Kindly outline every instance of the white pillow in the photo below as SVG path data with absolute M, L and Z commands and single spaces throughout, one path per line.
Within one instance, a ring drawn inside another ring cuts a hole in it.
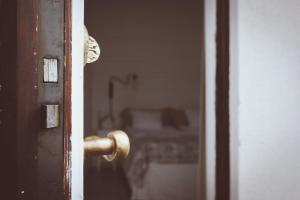
M 188 109 L 186 110 L 185 111 L 186 115 L 188 119 L 189 125 L 189 127 L 194 127 L 192 128 L 199 127 L 200 122 L 199 111 L 195 109 Z
M 133 128 L 146 129 L 153 129 L 157 130 L 162 128 L 161 117 L 161 112 L 159 111 L 139 111 L 133 110 L 132 112 L 131 110 L 133 124 L 132 125 Z

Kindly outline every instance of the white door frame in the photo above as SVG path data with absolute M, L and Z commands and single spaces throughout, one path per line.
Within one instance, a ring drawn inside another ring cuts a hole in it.
M 215 200 L 216 192 L 216 187 L 215 189 L 216 181 L 216 111 L 215 113 L 216 105 L 216 97 L 215 93 L 216 85 L 216 31 L 217 19 L 216 0 L 205 0 L 204 7 L 204 19 L 205 55 L 205 105 L 206 110 L 205 119 L 206 125 L 205 123 L 206 131 L 205 129 L 206 139 L 206 196 L 206 200 Z
M 83 103 L 84 95 L 83 91 L 84 79 L 84 74 L 83 76 L 84 68 L 84 28 L 84 0 L 71 0 L 71 4 L 72 6 L 71 10 L 72 40 L 72 58 L 71 93 L 71 149 L 71 161 L 70 165 L 71 169 L 70 172 L 71 196 L 71 200 L 84 200 L 83 187 L 83 183 L 84 179 L 83 175 L 84 157 L 83 143 L 84 133 L 84 101 Z

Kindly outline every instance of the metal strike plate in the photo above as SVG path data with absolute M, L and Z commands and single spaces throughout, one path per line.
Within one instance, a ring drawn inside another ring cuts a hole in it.
M 44 63 L 43 70 L 44 68 L 44 74 L 43 78 L 45 83 L 57 83 L 58 81 L 58 60 L 56 59 L 50 58 L 52 59 L 45 58 L 43 59 Z
M 42 105 L 43 116 L 44 120 L 44 127 L 47 129 L 59 127 L 59 113 L 60 115 L 59 109 L 59 105 L 51 105 L 46 104 Z

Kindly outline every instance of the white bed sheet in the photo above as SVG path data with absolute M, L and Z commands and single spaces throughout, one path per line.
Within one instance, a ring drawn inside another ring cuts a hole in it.
M 132 191 L 132 200 L 196 200 L 196 188 L 197 168 L 198 166 L 197 161 L 193 162 L 187 162 L 185 163 L 179 160 L 179 163 L 169 162 L 171 163 L 161 163 L 150 159 L 147 163 L 147 170 L 142 179 L 142 187 L 136 185 L 134 180 L 129 181 Z M 152 141 L 154 138 L 159 141 L 173 141 L 174 138 L 175 141 L 190 142 L 192 138 L 194 142 L 197 144 L 199 132 L 198 134 L 199 128 L 195 127 L 190 127 L 179 130 L 169 127 L 162 127 L 164 128 L 154 130 L 148 129 L 128 128 L 127 131 L 131 140 L 133 147 L 136 147 Z M 197 149 L 192 148 L 189 152 L 185 152 L 184 155 L 190 156 L 198 153 Z M 139 154 L 140 150 L 136 148 L 133 148 L 135 152 L 131 152 L 131 156 L 136 157 L 138 152 L 140 157 L 145 154 Z M 127 162 L 131 165 L 135 167 L 144 162 Z M 128 172 L 129 177 L 137 177 L 129 173 Z M 183 157 L 190 159 L 195 157 Z M 135 172 L 136 170 L 131 170 L 131 172 Z M 191 150 L 197 150 L 195 152 Z

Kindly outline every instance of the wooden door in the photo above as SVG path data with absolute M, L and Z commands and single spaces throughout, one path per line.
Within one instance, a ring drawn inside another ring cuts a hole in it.
M 47 200 L 54 199 L 79 200 L 83 199 L 83 38 L 84 0 L 0 0 L 0 121 L 1 145 L 2 160 L 1 165 L 1 199 L 17 199 L 32 200 L 43 199 Z M 229 2 L 222 3 L 217 0 L 219 6 L 217 11 L 218 15 L 218 53 L 219 57 L 217 84 L 217 93 L 216 102 L 219 106 L 215 114 L 219 117 L 217 122 L 218 138 L 217 149 L 218 153 L 217 164 L 217 199 L 229 199 L 229 170 L 228 91 L 228 69 L 229 65 L 228 44 L 229 26 L 228 22 Z M 42 114 L 42 106 L 47 105 L 59 104 L 59 126 L 48 130 L 44 125 L 45 118 Z M 55 83 L 45 83 L 44 78 L 44 59 L 53 59 L 57 61 L 58 79 Z M 225 60 L 226 66 L 225 74 L 222 71 L 222 59 Z M 206 7 L 205 13 L 211 12 Z M 221 131 L 224 126 L 226 131 Z
M 80 21 L 80 13 L 83 9 L 83 1 L 55 0 L 30 0 L 26 1 L 18 0 L 0 1 L 0 11 L 1 15 L 0 24 L 0 50 L 1 54 L 0 93 L 1 122 L 0 127 L 4 153 L 2 169 L 3 177 L 1 181 L 1 199 L 16 199 L 33 200 L 37 199 L 50 200 L 77 199 L 83 199 L 82 189 L 83 147 L 82 149 L 83 135 L 82 104 L 83 38 L 83 16 Z M 76 46 L 72 52 L 71 37 L 76 41 Z M 72 22 L 71 14 L 74 9 L 78 10 L 72 16 L 77 19 Z M 76 148 L 72 149 L 71 136 Z M 76 62 L 72 60 L 71 54 L 76 58 Z M 72 177 L 72 171 L 77 175 Z M 72 126 L 74 119 L 77 123 Z M 73 97 L 73 104 L 70 103 Z

